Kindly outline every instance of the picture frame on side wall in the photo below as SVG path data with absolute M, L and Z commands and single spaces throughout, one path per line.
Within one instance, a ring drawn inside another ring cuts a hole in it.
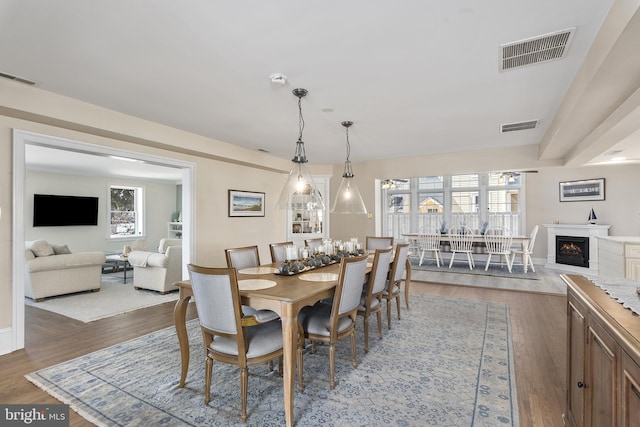
M 265 192 L 258 192 L 234 190 L 228 190 L 228 217 L 265 217 Z
M 579 201 L 601 201 L 605 200 L 605 178 L 600 178 L 596 179 L 592 179 L 573 181 L 559 182 L 559 198 L 560 202 Z

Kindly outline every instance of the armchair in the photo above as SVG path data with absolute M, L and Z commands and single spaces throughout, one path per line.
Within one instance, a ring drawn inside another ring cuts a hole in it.
M 160 240 L 158 252 L 139 251 L 135 250 L 130 253 L 128 257 L 128 262 L 134 267 L 134 281 L 133 285 L 135 289 L 147 289 L 157 291 L 163 294 L 179 289 L 173 285 L 176 282 L 182 280 L 182 239 L 170 239 L 164 238 Z

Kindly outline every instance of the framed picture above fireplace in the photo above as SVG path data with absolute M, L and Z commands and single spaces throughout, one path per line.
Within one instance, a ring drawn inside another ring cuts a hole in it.
M 594 179 L 559 182 L 559 196 L 560 202 L 577 201 L 600 201 L 605 200 L 605 178 L 600 178 Z

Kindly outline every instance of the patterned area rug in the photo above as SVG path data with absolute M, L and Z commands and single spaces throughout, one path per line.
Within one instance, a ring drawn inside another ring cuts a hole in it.
M 35 302 L 29 298 L 25 298 L 25 304 L 38 308 L 54 312 L 86 323 L 100 319 L 171 301 L 176 301 L 179 293 L 173 292 L 162 296 L 157 292 L 142 289 L 138 290 L 134 289 L 131 282 L 123 283 L 122 272 L 118 275 L 103 274 L 101 278 L 101 290 L 97 292 L 85 292 L 48 298 L 41 302 Z
M 508 306 L 496 303 L 420 295 L 412 295 L 412 310 L 403 309 L 401 322 L 394 317 L 391 331 L 384 326 L 383 341 L 372 333 L 369 353 L 364 354 L 362 319 L 358 317 L 358 367 L 354 369 L 351 363 L 349 339 L 341 341 L 336 350 L 336 389 L 329 390 L 328 346 L 319 346 L 316 354 L 304 353 L 305 389 L 301 394 L 295 389 L 295 423 L 299 426 L 324 425 L 331 426 L 380 425 L 423 426 L 520 426 L 510 332 Z M 262 365 L 249 367 L 248 410 L 247 424 L 242 424 L 240 416 L 239 369 L 225 364 L 214 364 L 211 403 L 204 406 L 204 369 L 202 339 L 197 321 L 190 321 L 188 325 L 191 347 L 191 361 L 186 387 L 178 389 L 180 361 L 177 339 L 173 328 L 164 329 L 28 375 L 27 379 L 61 401 L 68 404 L 85 418 L 100 426 L 141 426 L 156 425 L 179 426 L 284 426 L 282 379 Z

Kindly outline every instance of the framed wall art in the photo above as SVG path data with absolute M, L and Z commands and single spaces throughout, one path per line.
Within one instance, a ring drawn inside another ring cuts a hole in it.
M 576 181 L 559 182 L 559 192 L 560 202 L 575 201 L 600 201 L 605 200 L 605 178 L 600 178 L 596 179 L 592 179 Z
M 228 190 L 228 217 L 265 217 L 265 193 L 261 192 L 257 192 L 233 190 Z

